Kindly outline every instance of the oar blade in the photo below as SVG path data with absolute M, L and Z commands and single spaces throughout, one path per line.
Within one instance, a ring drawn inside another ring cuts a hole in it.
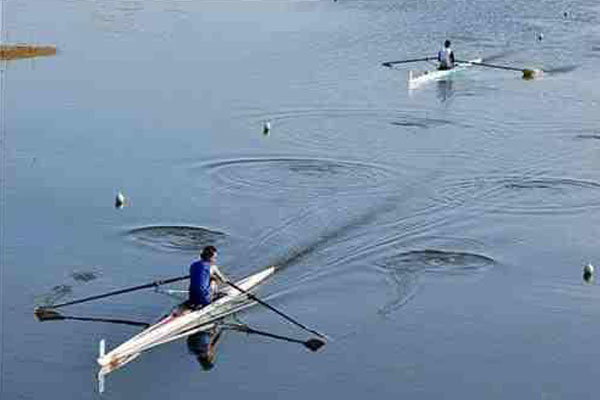
M 315 352 L 325 345 L 326 343 L 325 341 L 315 338 L 313 338 L 309 340 L 305 342 L 304 341 L 305 347 L 306 347 L 312 351 Z
M 523 79 L 527 80 L 531 80 L 541 76 L 542 74 L 543 76 L 543 70 L 539 69 L 523 69 Z
M 54 320 L 63 320 L 66 318 L 65 317 L 56 311 L 51 309 L 43 308 L 35 308 L 34 311 L 34 315 L 37 320 L 41 322 L 45 321 Z

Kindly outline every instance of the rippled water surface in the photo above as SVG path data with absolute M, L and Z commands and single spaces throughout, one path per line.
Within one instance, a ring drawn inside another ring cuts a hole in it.
M 107 378 L 105 399 L 225 397 L 307 399 L 333 396 L 342 398 L 595 399 L 597 333 L 600 328 L 599 290 L 595 280 L 583 282 L 583 265 L 600 263 L 597 241 L 600 218 L 600 74 L 600 6 L 596 1 L 298 0 L 215 1 L 161 0 L 3 1 L 2 41 L 57 45 L 57 55 L 2 63 L 2 70 L 1 354 L 0 398 L 5 399 L 96 399 L 98 340 L 105 338 L 109 350 L 137 332 L 136 327 L 77 321 L 36 322 L 32 309 L 184 274 L 203 245 L 216 244 L 223 271 L 237 279 L 272 263 L 282 268 L 259 293 L 297 319 L 331 337 L 325 348 L 314 354 L 299 345 L 228 331 L 223 334 L 214 368 L 205 372 L 183 341 L 156 348 Z M 382 67 L 384 61 L 432 56 L 447 37 L 461 60 L 479 57 L 492 64 L 545 70 L 541 78 L 525 81 L 518 72 L 474 67 L 451 78 L 408 89 L 408 70 L 431 69 L 430 62 Z M 176 303 L 174 298 L 148 290 L 60 309 L 65 315 L 154 321 Z M 256 328 L 305 340 L 311 337 L 258 305 L 237 317 Z M 124 208 L 113 207 L 119 190 L 128 198 Z

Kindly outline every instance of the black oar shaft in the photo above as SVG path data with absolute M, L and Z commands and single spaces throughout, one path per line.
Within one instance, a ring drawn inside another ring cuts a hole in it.
M 299 327 L 318 336 L 322 338 L 326 338 L 326 336 L 314 330 L 307 327 L 293 318 L 289 316 L 272 306 L 257 297 L 251 293 L 241 288 L 232 282 L 226 281 L 226 283 L 234 288 L 239 291 L 243 293 L 251 299 L 255 301 L 273 311 L 285 319 Z
M 53 309 L 70 305 L 72 305 L 90 301 L 126 293 L 144 289 L 163 285 L 187 279 L 189 279 L 189 275 L 168 279 L 155 281 L 151 283 L 128 288 L 118 290 L 98 295 L 88 297 L 63 303 L 52 305 L 45 307 L 40 308 L 49 308 Z
M 92 317 L 87 317 L 67 316 L 63 316 L 62 319 L 67 320 L 89 321 L 94 322 L 103 322 L 116 324 L 120 324 L 136 326 L 140 326 L 146 328 L 150 326 L 151 324 L 143 322 L 127 320 L 119 319 L 100 318 Z
M 500 69 L 522 72 L 526 70 L 524 68 L 520 68 L 501 65 L 492 64 L 480 62 L 476 62 L 461 60 L 457 60 L 457 62 L 463 63 L 467 63 L 472 65 L 481 66 Z
M 383 66 L 390 67 L 393 65 L 407 63 L 424 61 L 435 60 L 438 58 L 436 57 L 422 57 L 424 58 L 408 59 L 404 60 L 390 61 L 382 63 Z

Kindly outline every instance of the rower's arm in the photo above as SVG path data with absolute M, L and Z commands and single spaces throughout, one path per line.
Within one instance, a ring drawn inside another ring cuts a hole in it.
M 224 283 L 228 281 L 227 277 L 221 272 L 218 266 L 214 265 L 212 265 L 211 268 L 211 276 L 215 277 L 220 283 Z

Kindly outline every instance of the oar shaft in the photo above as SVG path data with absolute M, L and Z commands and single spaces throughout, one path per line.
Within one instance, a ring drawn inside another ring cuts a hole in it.
M 521 68 L 492 64 L 480 62 L 476 62 L 461 60 L 457 60 L 457 62 L 463 63 L 467 63 L 472 65 L 481 66 L 500 69 L 507 70 L 523 72 L 525 69 Z
M 407 63 L 424 61 L 435 60 L 438 58 L 436 57 L 423 57 L 425 58 L 420 58 L 403 60 L 391 61 L 382 63 L 383 66 L 391 67 L 392 65 L 399 64 Z
M 81 303 L 99 299 L 135 291 L 158 286 L 175 282 L 187 279 L 189 279 L 189 275 L 168 279 L 155 281 L 151 283 L 128 288 L 118 290 L 98 295 L 88 297 L 63 303 L 52 305 L 45 307 L 40 307 L 43 308 L 54 309 L 70 305 L 79 304 Z
M 143 322 L 127 320 L 103 318 L 89 317 L 65 316 L 60 319 L 69 320 L 87 321 L 96 322 L 103 322 L 116 324 L 120 324 L 136 326 L 140 326 L 146 328 L 150 326 L 151 324 Z
M 226 283 L 247 296 L 251 299 L 255 301 L 273 311 L 285 319 L 299 327 L 320 337 L 326 339 L 326 336 L 314 330 L 307 327 L 293 318 L 287 315 L 269 304 L 258 298 L 256 296 L 241 288 L 235 284 L 227 280 Z

